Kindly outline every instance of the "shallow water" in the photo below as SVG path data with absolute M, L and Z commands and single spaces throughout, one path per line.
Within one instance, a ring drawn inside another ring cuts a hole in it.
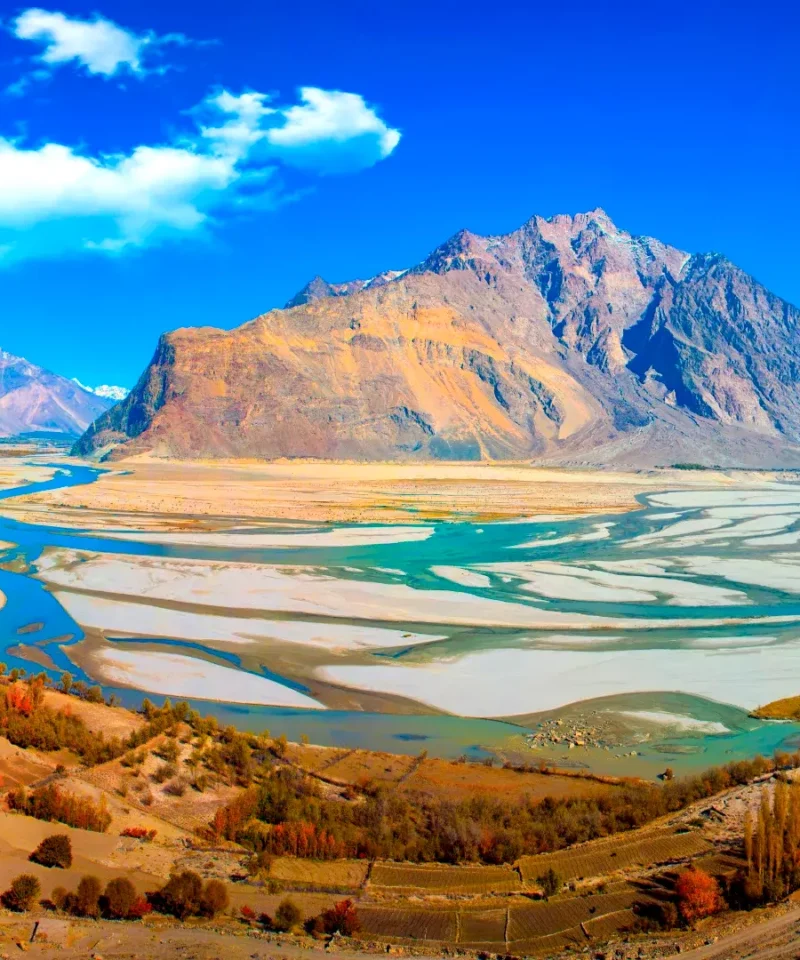
M 631 765 L 700 766 L 793 745 L 800 727 L 748 721 L 745 712 L 780 689 L 800 695 L 800 565 L 800 495 L 800 486 L 776 483 L 756 489 L 656 495 L 641 499 L 643 509 L 622 516 L 496 524 L 436 523 L 428 539 L 338 546 L 248 547 L 246 531 L 237 545 L 144 542 L 0 519 L 0 539 L 18 544 L 1 559 L 21 557 L 34 567 L 44 547 L 63 547 L 110 554 L 315 567 L 342 581 L 434 591 L 505 603 L 530 614 L 530 626 L 444 624 L 411 602 L 407 619 L 388 622 L 363 617 L 355 609 L 337 620 L 365 627 L 387 627 L 445 637 L 429 643 L 363 651 L 355 659 L 331 657 L 325 675 L 334 682 L 424 701 L 440 711 L 476 714 L 476 718 L 298 710 L 197 701 L 200 708 L 248 728 L 307 735 L 315 742 L 444 755 L 518 748 L 518 726 L 479 717 L 556 711 L 569 701 L 637 690 L 682 690 L 696 695 L 679 715 L 713 721 L 717 701 L 734 704 L 725 735 L 670 730 L 643 745 L 636 760 L 586 751 L 569 762 L 628 773 Z M 80 641 L 84 634 L 43 584 L 31 575 L 2 570 L 0 584 L 9 601 L 0 612 L 0 630 L 8 666 L 32 667 L 7 651 L 16 644 L 38 645 L 58 667 L 82 675 L 61 647 Z M 194 641 L 151 637 L 116 641 L 127 648 L 163 646 L 190 656 L 206 652 L 236 668 L 243 666 L 238 653 Z M 35 491 L 92 482 L 100 471 L 59 465 L 53 480 L 0 493 L 0 500 Z M 603 622 L 580 629 L 543 628 L 536 618 L 541 611 L 603 618 Z M 263 611 L 263 619 L 326 623 L 332 616 Z M 266 662 L 260 674 L 305 691 L 306 685 L 274 673 Z M 139 702 L 143 693 L 127 688 L 114 691 L 127 703 Z M 285 533 L 331 528 L 291 526 Z M 40 630 L 17 632 L 31 623 L 42 623 Z

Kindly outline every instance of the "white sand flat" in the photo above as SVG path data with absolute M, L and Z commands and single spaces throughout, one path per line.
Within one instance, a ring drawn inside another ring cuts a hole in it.
M 692 717 L 657 711 L 620 711 L 620 715 L 684 731 L 692 731 L 707 734 L 724 734 L 730 732 L 729 728 L 717 721 L 704 721 Z
M 481 588 L 487 588 L 491 585 L 491 581 L 489 577 L 483 574 L 470 570 L 451 566 L 439 565 L 430 568 L 432 573 L 441 578 L 462 586 Z
M 223 666 L 180 654 L 106 647 L 95 652 L 92 657 L 95 670 L 104 682 L 133 687 L 147 692 L 175 697 L 183 697 L 232 702 L 316 709 L 326 709 L 318 701 L 276 681 L 230 667 Z
M 506 716 L 553 709 L 574 702 L 616 694 L 652 691 L 678 691 L 750 709 L 771 701 L 797 694 L 800 687 L 800 641 L 756 650 L 628 650 L 622 651 L 497 649 L 424 664 L 334 665 L 318 669 L 316 674 L 325 680 L 351 687 L 400 695 L 455 714 L 479 717 Z
M 700 575 L 720 577 L 735 582 L 776 589 L 794 593 L 800 593 L 800 557 L 792 556 L 783 557 L 777 556 L 770 559 L 763 559 L 746 557 L 738 558 L 724 558 L 709 556 L 689 556 L 682 559 L 682 563 L 685 568 Z
M 256 617 L 228 617 L 212 614 L 173 610 L 156 604 L 127 602 L 61 590 L 54 593 L 55 597 L 74 620 L 83 627 L 107 631 L 126 636 L 147 636 L 155 638 L 184 639 L 206 643 L 239 646 L 274 640 L 334 650 L 344 650 L 403 647 L 445 639 L 445 635 L 433 636 L 385 628 L 260 619 Z
M 331 547 L 349 547 L 392 544 L 427 540 L 434 532 L 434 526 L 419 525 L 415 526 L 348 527 L 310 532 L 240 534 L 227 532 L 211 533 L 177 533 L 159 532 L 126 533 L 104 532 L 104 536 L 110 539 L 127 540 L 142 542 L 240 549 Z
M 656 576 L 646 576 L 600 570 L 554 561 L 533 562 L 507 563 L 479 565 L 480 569 L 517 577 L 525 581 L 522 588 L 552 598 L 608 602 L 653 602 L 660 595 L 667 596 L 667 604 L 683 606 L 722 606 L 749 603 L 746 593 L 728 588 L 698 583 L 691 580 Z

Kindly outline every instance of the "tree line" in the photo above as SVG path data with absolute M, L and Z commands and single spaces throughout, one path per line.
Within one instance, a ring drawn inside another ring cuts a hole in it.
M 449 863 L 474 862 L 497 864 L 514 862 L 518 857 L 555 851 L 577 843 L 634 829 L 737 784 L 745 784 L 781 764 L 800 764 L 800 756 L 794 755 L 767 760 L 761 757 L 708 770 L 702 774 L 659 784 L 628 784 L 594 797 L 508 799 L 482 796 L 455 801 L 399 793 L 389 785 L 372 784 L 352 791 L 353 800 L 324 797 L 316 781 L 294 768 L 282 765 L 216 812 L 208 830 L 211 837 L 236 841 L 257 852 L 322 859 L 349 857 Z

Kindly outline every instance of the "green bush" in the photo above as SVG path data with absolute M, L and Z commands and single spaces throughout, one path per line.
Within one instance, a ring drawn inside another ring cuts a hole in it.
M 62 834 L 56 834 L 45 838 L 31 854 L 29 859 L 34 862 L 46 867 L 55 867 L 67 869 L 72 865 L 72 848 L 69 836 Z

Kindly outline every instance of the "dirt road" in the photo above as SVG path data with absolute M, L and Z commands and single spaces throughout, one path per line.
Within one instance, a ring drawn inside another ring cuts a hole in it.
M 665 960 L 730 960 L 792 960 L 797 960 L 800 956 L 800 904 L 795 904 L 790 911 L 722 938 L 711 944 L 677 955 L 673 955 Z

